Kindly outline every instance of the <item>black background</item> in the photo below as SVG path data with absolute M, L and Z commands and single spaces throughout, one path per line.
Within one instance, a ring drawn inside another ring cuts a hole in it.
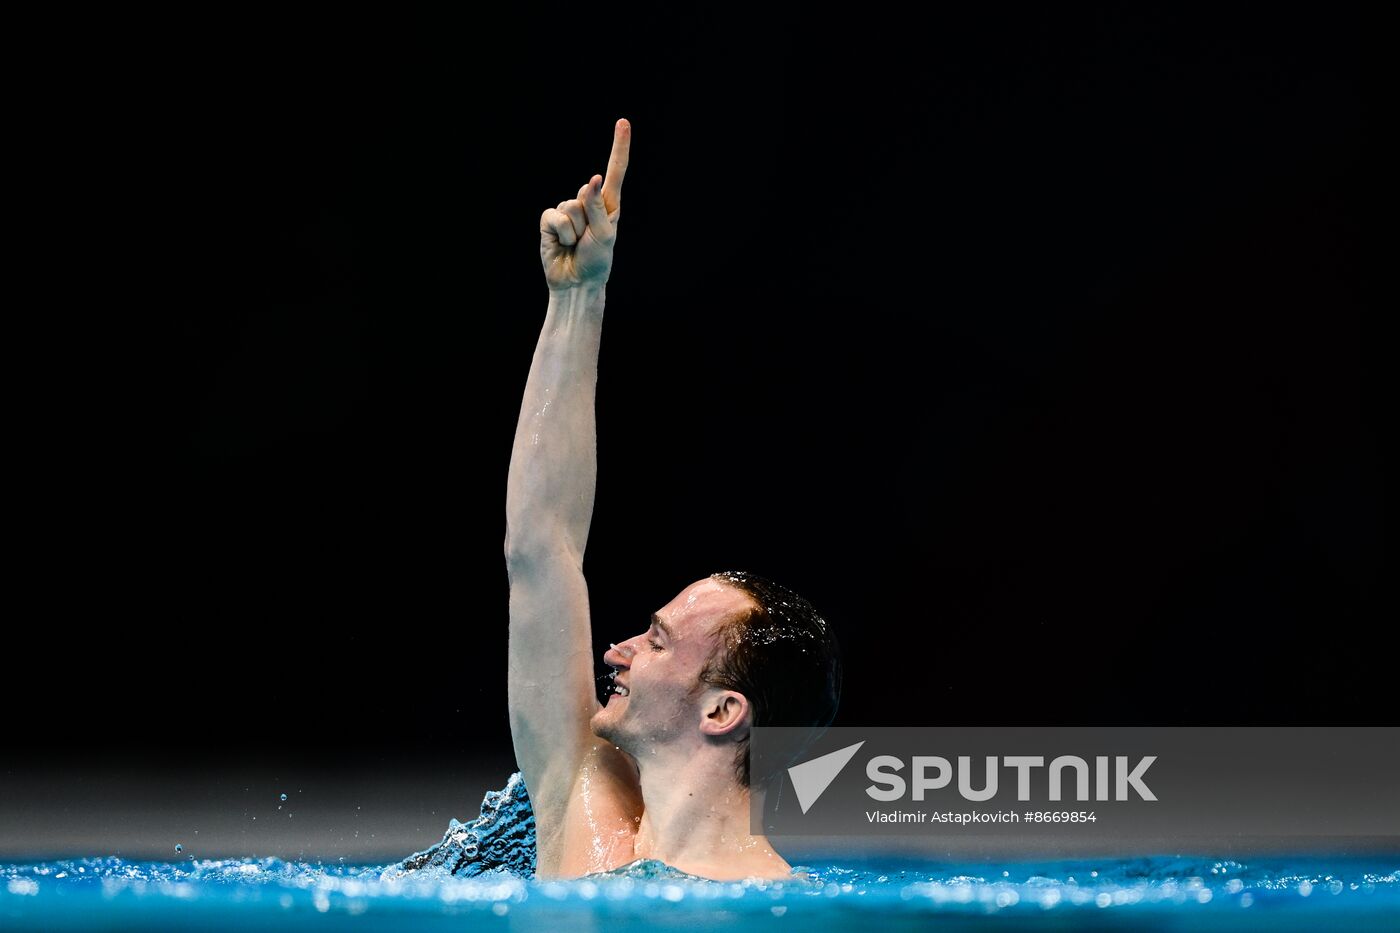
M 837 724 L 1311 724 L 1376 722 L 1393 708 L 1372 634 L 1380 621 L 1380 478 L 1371 329 L 1358 262 L 1364 154 L 1358 23 L 1334 7 L 1202 14 L 1157 10 L 934 12 L 917 22 L 821 20 L 815 8 L 660 14 L 577 7 L 492 26 L 467 13 L 369 20 L 257 17 L 186 20 L 87 86 L 102 123 L 91 238 L 65 256 L 78 270 L 122 269 L 135 283 L 103 324 L 135 364 L 92 394 L 84 427 L 26 564 L 62 612 L 33 617 L 48 682 L 81 698 L 71 715 L 16 731 L 9 753 L 87 773 L 118 761 L 441 762 L 510 757 L 505 684 L 507 582 L 501 552 L 510 443 L 547 296 L 538 259 L 538 216 L 606 167 L 614 120 L 629 118 L 634 136 L 600 361 L 598 494 L 587 559 L 596 649 L 631 633 L 686 584 L 720 568 L 745 568 L 787 583 L 816 603 L 841 635 L 849 679 Z M 148 334 L 147 308 L 172 312 Z

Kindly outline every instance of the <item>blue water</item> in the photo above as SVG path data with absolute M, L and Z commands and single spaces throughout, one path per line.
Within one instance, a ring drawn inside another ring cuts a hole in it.
M 1044 930 L 1400 930 L 1400 853 L 1390 857 L 1301 856 L 1235 860 L 1177 855 L 1135 859 L 1005 863 L 995 866 L 838 857 L 796 867 L 792 881 L 719 882 L 690 876 L 652 860 L 566 882 L 534 880 L 534 823 L 518 773 L 500 790 L 486 794 L 480 818 L 466 824 L 452 819 L 441 843 L 392 864 L 356 865 L 286 862 L 275 858 L 136 862 L 110 857 L 0 865 L 0 930 L 270 930 L 427 931 L 431 930 L 604 931 L 717 928 L 863 931 L 999 929 Z
M 967 866 L 868 861 L 799 867 L 811 880 L 743 883 L 694 880 L 656 863 L 640 862 L 615 872 L 566 882 L 537 882 L 498 869 L 468 879 L 430 873 L 386 880 L 384 866 L 349 866 L 286 862 L 271 858 L 165 864 L 106 858 L 0 865 L 0 929 L 29 930 L 496 930 L 753 928 L 880 931 L 1006 927 L 1019 929 L 1248 930 L 1400 930 L 1400 887 L 1397 864 L 1333 858 L 1322 864 L 1299 859 L 1276 859 L 1254 863 L 1173 857 L 1134 860 Z

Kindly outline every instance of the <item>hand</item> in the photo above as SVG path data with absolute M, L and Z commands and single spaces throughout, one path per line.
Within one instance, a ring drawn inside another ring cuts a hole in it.
M 620 213 L 620 193 L 628 163 L 630 146 L 630 123 L 624 118 L 616 121 L 612 149 L 605 178 L 596 174 L 580 189 L 577 197 L 545 210 L 540 219 L 540 251 L 547 284 L 551 290 L 604 285 L 610 276 L 617 223 Z

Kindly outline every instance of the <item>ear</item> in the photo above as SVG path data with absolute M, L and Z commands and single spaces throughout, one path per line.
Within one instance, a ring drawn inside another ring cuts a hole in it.
M 704 707 L 701 725 L 702 734 L 714 736 L 732 735 L 737 738 L 746 733 L 749 725 L 750 707 L 746 697 L 736 691 L 719 691 L 711 696 Z

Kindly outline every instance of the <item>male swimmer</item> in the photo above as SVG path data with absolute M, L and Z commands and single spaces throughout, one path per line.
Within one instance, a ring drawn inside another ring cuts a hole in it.
M 834 634 L 806 601 L 785 587 L 747 572 L 721 572 L 693 582 L 651 616 L 648 629 L 604 653 L 614 685 L 603 706 L 595 691 L 588 592 L 582 568 L 594 503 L 596 478 L 595 389 L 600 338 L 631 141 L 630 123 L 617 120 L 606 176 L 593 175 L 572 198 L 542 212 L 540 251 L 550 299 L 527 380 L 509 467 L 505 552 L 509 581 L 508 699 L 514 751 L 536 818 L 538 878 L 571 878 L 649 858 L 710 879 L 792 878 L 792 868 L 763 836 L 750 834 L 750 792 L 778 773 L 751 774 L 747 740 L 752 726 L 788 725 L 824 728 L 834 718 L 841 690 L 841 664 Z M 714 193 L 700 190 L 697 202 L 669 217 L 677 247 L 699 253 L 681 259 L 687 267 L 703 267 L 715 260 L 695 233 L 704 222 L 701 210 Z

